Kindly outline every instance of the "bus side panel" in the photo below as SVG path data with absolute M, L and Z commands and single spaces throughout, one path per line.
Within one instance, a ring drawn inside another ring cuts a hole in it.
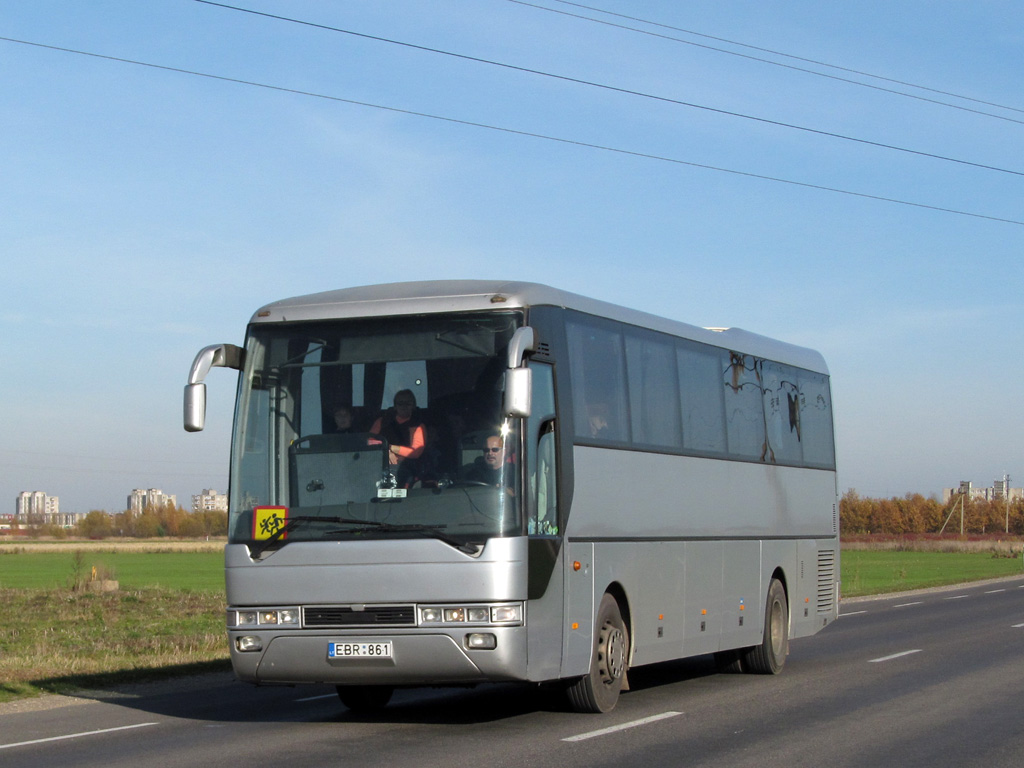
M 762 618 L 768 583 L 763 576 L 762 541 L 728 541 L 723 543 L 724 548 L 723 571 L 723 584 L 721 608 L 722 616 L 722 634 L 719 650 L 745 647 L 761 643 L 763 624 Z
M 816 632 L 836 615 L 827 597 L 835 592 L 834 578 L 822 563 L 832 562 L 838 575 L 838 547 L 834 543 L 835 476 L 833 472 L 753 463 L 574 446 L 574 499 L 567 532 L 574 553 L 593 544 L 595 577 L 588 580 L 584 591 L 591 607 L 609 582 L 620 582 L 628 597 L 634 636 L 634 665 L 758 644 L 762 636 L 766 595 L 774 571 L 780 570 L 789 593 L 792 638 Z M 567 607 L 578 605 L 585 594 L 576 594 L 580 575 L 569 573 Z M 798 541 L 809 542 L 810 550 L 798 557 Z M 582 612 L 576 609 L 566 619 L 573 623 Z M 642 482 L 623 482 L 623 478 L 642 478 Z
M 815 609 L 815 596 L 817 577 L 816 561 L 817 557 L 817 543 L 813 541 L 799 541 L 796 548 L 796 564 L 793 572 L 795 576 L 790 587 L 790 609 L 791 617 L 790 636 L 795 638 L 813 634 L 818 628 L 814 627 Z
M 558 552 L 554 568 L 543 595 L 527 602 L 528 650 L 527 655 L 529 680 L 539 682 L 560 677 L 564 635 L 570 631 L 566 625 L 565 616 L 566 598 L 563 582 L 565 571 L 566 548 L 562 547 Z
M 839 558 L 839 544 L 837 539 L 801 541 L 798 547 L 799 593 L 791 608 L 792 621 L 790 637 L 801 637 L 811 635 L 838 618 L 837 586 Z
M 573 460 L 574 488 L 570 525 L 571 537 L 611 539 L 729 539 L 816 538 L 834 535 L 835 473 L 827 471 L 754 463 L 576 446 Z
M 678 658 L 682 653 L 685 620 L 684 597 L 686 587 L 685 544 L 681 542 L 640 542 L 602 545 L 601 549 L 618 548 L 618 554 L 611 554 L 611 562 L 629 568 L 631 582 L 626 584 L 627 593 L 636 603 L 631 607 L 634 653 L 631 664 L 635 666 Z
M 681 607 L 684 613 L 684 636 L 680 656 L 698 655 L 719 650 L 722 630 L 722 617 L 720 606 L 722 601 L 724 550 L 723 543 L 718 541 L 685 542 L 685 597 Z
M 595 559 L 594 544 L 587 542 L 570 542 L 563 550 L 567 555 L 564 566 L 566 575 L 565 604 L 565 631 L 560 678 L 578 677 L 588 673 L 590 667 L 595 617 L 594 568 Z M 579 562 L 579 568 L 574 567 Z

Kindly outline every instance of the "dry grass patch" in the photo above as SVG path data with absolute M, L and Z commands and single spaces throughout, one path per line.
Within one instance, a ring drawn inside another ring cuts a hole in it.
M 989 553 L 996 557 L 1020 557 L 1024 548 L 1024 538 L 1012 535 L 976 535 L 970 536 L 927 534 L 884 535 L 855 534 L 841 536 L 841 545 L 843 550 L 857 550 L 903 552 L 983 553 Z
M 4 620 L 0 624 L 0 700 L 42 692 L 63 692 L 81 687 L 162 676 L 200 667 L 226 668 L 228 656 L 224 619 L 224 597 L 218 594 L 151 589 L 103 594 L 65 590 L 28 590 L 0 589 L 0 602 L 4 607 Z

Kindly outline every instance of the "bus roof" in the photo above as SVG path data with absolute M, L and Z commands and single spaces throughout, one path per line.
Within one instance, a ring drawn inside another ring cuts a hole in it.
M 824 359 L 818 352 L 735 328 L 703 328 L 583 296 L 537 283 L 493 280 L 451 280 L 390 283 L 347 288 L 284 299 L 264 306 L 253 315 L 251 323 L 272 323 L 335 319 L 514 309 L 554 305 L 674 335 L 822 373 L 828 373 Z

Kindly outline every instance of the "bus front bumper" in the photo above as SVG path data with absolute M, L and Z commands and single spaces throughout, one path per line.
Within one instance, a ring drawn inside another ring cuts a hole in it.
M 339 685 L 436 685 L 518 680 L 526 680 L 527 645 L 525 627 L 488 627 L 440 632 L 380 633 L 334 633 L 229 631 L 232 665 L 240 681 L 258 684 L 288 684 L 325 683 Z M 329 658 L 329 649 L 333 643 L 390 643 L 390 657 L 361 657 Z M 254 641 L 258 641 L 259 650 L 238 650 Z

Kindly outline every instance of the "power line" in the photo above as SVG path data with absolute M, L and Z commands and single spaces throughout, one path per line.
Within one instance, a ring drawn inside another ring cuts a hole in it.
M 561 81 L 695 109 L 831 138 L 971 167 L 1024 177 L 1024 172 L 965 160 L 846 135 L 722 109 L 629 89 L 472 56 L 340 28 L 207 0 L 193 0 L 198 3 L 271 19 L 338 33 L 472 62 L 549 78 Z
M 1022 226 L 1023 221 L 932 205 L 764 175 L 631 150 L 465 120 L 285 87 L 180 68 L 0 36 L 1 41 L 153 69 L 198 77 L 224 82 L 363 107 L 469 127 L 487 130 L 656 161 L 697 168 L 805 188 L 974 218 Z
M 33 457 L 44 458 L 48 460 L 79 460 L 92 461 L 97 459 L 97 455 L 87 455 L 58 452 L 24 451 L 20 449 L 16 451 L 0 449 L 0 462 L 6 463 L 5 456 L 21 459 L 25 457 Z M 201 467 L 207 467 L 209 463 L 205 461 L 186 461 L 167 459 L 151 459 L 134 456 L 129 458 L 124 456 L 104 456 L 103 459 L 108 461 L 112 460 L 122 464 L 131 464 L 138 465 L 147 464 L 188 466 Z
M 189 472 L 167 471 L 156 469 L 152 470 L 120 469 L 108 469 L 46 465 L 20 464 L 4 464 L 8 470 L 37 471 L 44 470 L 54 475 L 64 473 L 95 475 L 148 476 L 191 478 L 208 478 L 215 475 L 220 476 L 227 476 L 227 467 L 220 471 L 214 470 L 209 470 Z
M 618 13 L 566 0 L 551 0 L 558 3 L 670 30 L 807 63 L 878 80 L 1010 111 L 1024 113 L 1024 109 L 1001 104 L 859 70 L 736 41 L 641 18 Z M 732 51 L 698 44 L 693 42 L 620 25 L 580 15 L 561 11 L 521 0 L 507 0 L 510 2 L 550 12 L 569 16 L 683 43 L 790 69 L 899 95 L 1012 122 L 1024 124 L 1024 121 L 889 89 L 883 88 L 798 67 L 794 67 L 770 60 L 749 56 Z

